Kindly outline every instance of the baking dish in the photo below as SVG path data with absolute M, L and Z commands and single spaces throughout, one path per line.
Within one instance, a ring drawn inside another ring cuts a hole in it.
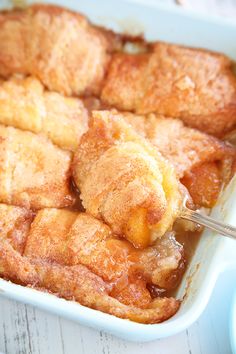
M 235 354 L 236 352 L 236 292 L 234 292 L 234 296 L 233 296 L 231 312 L 230 317 L 230 322 L 229 326 L 230 334 L 230 338 L 232 353 Z
M 208 301 L 219 273 L 229 267 L 236 267 L 235 253 L 236 249 L 236 243 L 232 241 L 206 231 L 201 239 L 176 296 L 184 299 L 180 310 L 175 316 L 162 324 L 154 325 L 144 325 L 120 319 L 82 306 L 77 303 L 60 299 L 55 296 L 0 280 L 0 293 L 5 296 L 37 306 L 91 327 L 106 331 L 128 340 L 139 341 L 147 341 L 175 334 L 189 326 L 201 313 Z M 115 4 L 108 0 L 100 0 L 99 4 L 94 0 L 81 0 L 78 4 L 75 0 L 65 1 L 60 0 L 55 3 L 66 6 L 84 13 L 94 22 L 118 30 L 131 29 L 144 32 L 148 39 L 158 39 L 221 51 L 236 59 L 236 47 L 234 39 L 236 34 L 236 25 L 228 21 L 213 19 L 209 21 L 196 15 L 182 13 L 182 9 L 173 9 L 158 5 L 147 5 L 123 0 Z M 236 179 L 234 179 L 222 195 L 213 211 L 215 217 L 233 224 L 236 213 L 236 205 L 234 201 L 236 193 L 235 189 Z

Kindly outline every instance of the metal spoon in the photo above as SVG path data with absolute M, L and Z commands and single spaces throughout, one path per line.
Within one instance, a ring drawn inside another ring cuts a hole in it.
M 185 203 L 184 203 L 181 216 L 180 217 L 206 227 L 215 231 L 222 235 L 235 239 L 236 239 L 236 227 L 234 227 L 225 223 L 221 222 L 218 221 L 212 218 L 202 214 L 197 210 L 192 210 L 186 207 Z

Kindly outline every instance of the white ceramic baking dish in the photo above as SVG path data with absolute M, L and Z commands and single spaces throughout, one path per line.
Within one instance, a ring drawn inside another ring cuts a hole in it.
M 172 335 L 183 330 L 189 326 L 197 319 L 204 309 L 210 297 L 219 273 L 230 267 L 236 267 L 236 242 L 205 230 L 198 245 L 194 256 L 183 279 L 177 294 L 178 298 L 184 298 L 181 308 L 176 315 L 164 323 L 153 325 L 144 325 L 125 320 L 94 310 L 85 307 L 72 301 L 67 301 L 39 291 L 13 284 L 0 279 L 0 295 L 27 303 L 68 318 L 84 325 L 109 332 L 119 337 L 133 341 L 148 341 Z M 178 8 L 161 5 L 156 2 L 141 4 L 141 1 L 121 0 L 117 1 L 105 0 L 59 0 L 53 2 L 84 13 L 94 22 L 114 29 L 118 31 L 129 30 L 138 32 L 142 31 L 148 39 L 159 39 L 199 47 L 203 47 L 223 52 L 236 60 L 236 23 L 216 18 L 205 18 L 199 15 L 190 13 Z M 212 213 L 213 216 L 226 222 L 236 225 L 236 177 L 222 195 Z M 7 0 L 0 0 L 0 7 L 4 8 L 9 4 Z

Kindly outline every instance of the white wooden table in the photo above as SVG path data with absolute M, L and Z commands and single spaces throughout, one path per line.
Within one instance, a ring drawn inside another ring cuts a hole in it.
M 78 354 L 147 354 L 226 354 L 231 353 L 229 339 L 229 316 L 232 297 L 236 282 L 236 274 L 229 272 L 222 275 L 218 282 L 210 303 L 198 321 L 187 330 L 175 336 L 149 343 L 141 344 L 129 343 L 118 339 L 105 333 L 95 331 L 81 326 L 74 323 L 38 310 L 32 307 L 17 303 L 0 297 L 0 352 L 7 354 Z M 182 0 L 181 2 L 188 8 L 192 8 L 198 11 L 219 14 L 226 16 L 236 16 L 236 0 Z M 158 0 L 160 1 L 173 2 L 173 0 Z
M 229 272 L 222 275 L 217 284 L 211 300 L 206 309 L 198 321 L 187 330 L 175 336 L 153 342 L 140 344 L 126 342 L 105 333 L 92 330 L 58 317 L 48 314 L 26 305 L 0 298 L 0 352 L 12 354 L 113 354 L 217 354 L 230 354 L 229 329 L 229 316 L 233 292 L 236 282 L 236 274 Z

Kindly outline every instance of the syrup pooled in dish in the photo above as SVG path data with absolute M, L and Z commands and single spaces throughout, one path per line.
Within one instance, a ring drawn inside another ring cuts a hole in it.
M 5 279 L 44 291 L 121 318 L 148 324 L 163 322 L 175 314 L 182 302 L 172 296 L 179 284 L 198 237 L 190 230 L 195 230 L 195 226 L 178 218 L 181 213 L 183 196 L 188 194 L 192 207 L 213 207 L 222 188 L 235 173 L 236 151 L 232 145 L 219 139 L 227 132 L 229 137 L 236 124 L 236 82 L 230 59 L 221 54 L 164 43 L 147 43 L 144 39 L 127 37 L 93 25 L 82 15 L 54 5 L 34 5 L 22 10 L 0 12 L 0 254 L 0 276 Z M 142 47 L 142 53 L 127 54 L 125 44 L 127 40 Z

